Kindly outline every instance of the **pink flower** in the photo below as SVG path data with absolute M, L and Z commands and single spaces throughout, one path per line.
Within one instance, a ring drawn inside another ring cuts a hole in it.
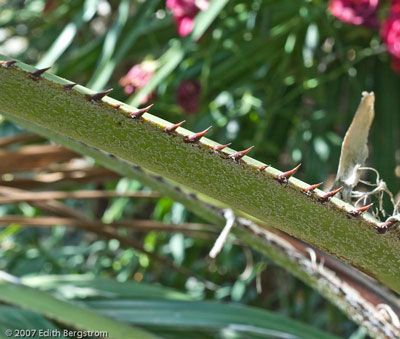
M 377 28 L 378 26 L 377 11 L 379 3 L 379 0 L 331 0 L 329 3 L 329 8 L 331 13 L 340 20 L 344 22 L 349 23 L 356 25 L 362 25 L 367 26 L 373 28 Z
M 177 91 L 177 100 L 178 104 L 182 107 L 186 114 L 192 114 L 197 112 L 199 108 L 200 94 L 201 90 L 201 86 L 199 82 L 195 80 L 187 80 L 181 82 Z
M 396 73 L 400 74 L 400 58 L 392 57 L 391 60 L 391 67 Z
M 400 14 L 392 11 L 389 17 L 383 24 L 381 32 L 382 40 L 386 43 L 388 52 L 396 58 L 400 58 Z
M 166 6 L 171 9 L 178 32 L 179 36 L 185 36 L 189 35 L 192 31 L 194 27 L 194 19 L 199 11 L 207 9 L 209 4 L 209 0 L 166 0 Z
M 143 61 L 142 63 L 134 65 L 126 75 L 119 80 L 119 84 L 124 88 L 124 92 L 128 95 L 130 95 L 136 91 L 144 87 L 151 79 L 154 75 L 154 73 L 157 67 L 157 63 L 154 61 Z M 152 93 L 142 100 L 142 104 L 146 103 L 150 100 L 154 93 Z
M 391 0 L 392 4 L 391 8 L 390 10 L 393 15 L 393 13 L 396 14 L 400 14 L 400 0 Z

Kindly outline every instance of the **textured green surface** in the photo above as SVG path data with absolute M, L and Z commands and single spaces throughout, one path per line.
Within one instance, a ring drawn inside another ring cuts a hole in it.
M 337 199 L 323 205 L 314 197 L 307 197 L 298 189 L 308 185 L 292 178 L 288 186 L 282 186 L 273 178 L 279 171 L 269 168 L 261 174 L 255 168 L 263 164 L 248 157 L 244 157 L 244 162 L 236 163 L 223 154 L 216 154 L 209 149 L 215 143 L 204 138 L 200 144 L 188 144 L 184 142 L 184 136 L 190 134 L 188 130 L 178 129 L 179 134 L 169 135 L 162 130 L 169 123 L 146 113 L 143 120 L 130 119 L 124 111 L 135 110 L 123 104 L 119 111 L 106 104 L 117 102 L 109 98 L 105 98 L 103 103 L 89 102 L 83 93 L 91 92 L 80 85 L 70 92 L 53 82 L 66 83 L 63 79 L 47 74 L 40 80 L 32 79 L 26 72 L 19 69 L 33 70 L 28 66 L 18 63 L 16 68 L 0 68 L 0 110 L 45 127 L 125 159 L 208 195 L 318 247 L 325 250 L 374 276 L 397 291 L 400 291 L 399 241 L 394 231 L 381 236 L 373 229 L 374 221 L 371 217 L 350 218 L 344 209 L 352 209 Z
M 46 293 L 21 285 L 16 285 L 5 282 L 0 282 L 0 300 L 4 302 L 19 306 L 28 310 L 39 313 L 51 319 L 76 329 L 94 331 L 108 331 L 108 337 L 117 339 L 122 338 L 159 338 L 145 331 L 116 321 L 112 319 L 98 314 L 91 310 L 57 299 Z
M 174 184 L 169 183 L 160 177 L 147 172 L 141 168 L 120 159 L 112 156 L 95 148 L 89 147 L 84 144 L 38 125 L 33 124 L 16 116 L 0 111 L 5 117 L 14 123 L 24 128 L 54 141 L 78 153 L 91 157 L 100 165 L 124 176 L 130 178 L 135 179 L 168 197 L 183 204 L 197 215 L 212 223 L 222 227 L 225 225 L 225 219 L 219 212 L 204 203 L 200 203 L 196 197 L 184 192 Z
M 134 166 L 115 157 L 111 157 L 105 153 L 68 138 L 38 125 L 34 125 L 15 116 L 10 115 L 0 111 L 0 113 L 5 114 L 8 119 L 21 126 L 55 141 L 79 153 L 92 157 L 101 165 L 125 176 L 139 180 L 144 184 L 175 200 L 180 202 L 193 212 L 218 227 L 223 227 L 226 221 L 220 211 L 188 194 L 178 189 L 173 185 L 153 176 Z M 262 238 L 238 225 L 231 230 L 239 239 L 254 249 L 265 255 L 320 293 L 345 313 L 358 324 L 363 326 L 363 322 L 358 313 L 353 311 L 345 296 L 335 289 L 331 289 L 320 277 L 312 274 L 301 265 L 298 264 L 293 256 L 287 254 L 283 248 L 275 245 L 270 240 L 269 242 Z M 29 285 L 34 287 L 39 286 L 43 289 L 43 277 L 37 277 L 29 280 Z M 381 334 L 381 328 L 370 328 L 370 335 Z M 31 284 L 36 280 L 39 284 Z M 76 280 L 73 285 L 77 285 Z M 119 289 L 119 293 L 123 292 Z

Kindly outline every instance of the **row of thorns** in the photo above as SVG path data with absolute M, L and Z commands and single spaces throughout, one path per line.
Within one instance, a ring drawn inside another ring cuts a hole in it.
M 294 175 L 300 167 L 301 163 L 293 169 L 275 176 L 275 178 L 279 183 L 287 185 L 288 179 Z M 198 143 L 202 137 L 205 136 L 212 127 L 211 126 L 201 132 L 193 133 L 185 137 L 184 141 L 188 143 Z M 244 150 L 235 152 L 228 155 L 228 158 L 238 162 L 255 147 L 252 146 Z M 321 194 L 318 198 L 319 202 L 326 203 L 332 197 L 341 191 L 344 187 L 338 187 L 340 188 Z M 96 102 L 102 102 L 102 99 L 112 91 L 110 88 L 109 90 L 103 91 L 93 94 L 87 95 L 88 100 Z M 149 111 L 154 104 L 148 106 L 131 112 L 128 112 L 130 117 L 134 119 L 141 119 L 143 115 Z M 398 221 L 390 219 L 380 224 L 377 229 L 380 234 L 384 233 Z M 373 204 L 369 204 L 369 205 L 357 208 L 350 212 L 349 212 L 351 216 L 355 217 L 359 216 L 373 206 Z M 35 79 L 40 79 L 41 75 L 51 68 L 51 67 L 30 71 L 29 76 Z M 182 126 L 186 121 L 184 120 L 180 122 L 163 128 L 166 133 L 171 133 L 175 132 L 177 128 Z M 324 183 L 321 182 L 302 189 L 305 194 L 310 195 Z M 227 143 L 229 144 L 213 146 L 212 149 L 215 152 L 219 152 L 231 145 L 231 143 Z M 8 68 L 15 64 L 18 61 L 11 60 L 0 62 L 3 67 Z M 75 83 L 63 84 L 64 89 L 70 90 L 78 84 Z M 268 165 L 263 165 L 258 168 L 258 172 L 262 172 L 270 166 Z M 119 104 L 114 104 L 113 107 L 119 109 L 121 105 Z

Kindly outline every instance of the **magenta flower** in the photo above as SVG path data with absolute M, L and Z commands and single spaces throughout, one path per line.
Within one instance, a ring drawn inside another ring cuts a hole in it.
M 166 5 L 172 12 L 179 36 L 185 36 L 189 35 L 192 31 L 194 27 L 194 19 L 199 11 L 208 9 L 209 4 L 209 0 L 167 0 Z
M 400 14 L 400 0 L 391 0 L 392 5 L 390 11 L 393 14 Z
M 381 32 L 382 40 L 386 43 L 388 52 L 396 58 L 400 58 L 400 13 L 391 12 L 391 14 L 387 20 L 383 24 Z
M 201 86 L 199 82 L 195 80 L 187 80 L 181 82 L 177 91 L 177 101 L 186 114 L 193 114 L 197 112 L 199 108 L 200 94 L 201 90 Z
M 379 24 L 378 22 L 377 13 L 379 2 L 379 0 L 331 0 L 329 3 L 329 8 L 331 13 L 340 20 L 344 22 L 356 25 L 362 25 L 367 26 L 371 28 L 377 28 Z
M 381 34 L 383 42 L 387 45 L 387 50 L 391 57 L 391 67 L 395 72 L 400 73 L 400 0 L 392 0 L 392 5 L 389 17 L 384 21 L 382 25 Z
M 119 84 L 124 88 L 124 92 L 128 95 L 130 95 L 136 91 L 144 87 L 151 79 L 154 75 L 157 65 L 156 61 L 143 61 L 142 63 L 134 65 L 126 75 L 119 80 Z M 142 104 L 149 102 L 154 93 L 152 93 L 142 100 Z

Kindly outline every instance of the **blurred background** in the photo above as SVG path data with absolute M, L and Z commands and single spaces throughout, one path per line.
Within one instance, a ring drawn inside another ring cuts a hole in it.
M 155 103 L 152 113 L 172 122 L 186 121 L 185 128 L 196 132 L 213 125 L 208 137 L 222 144 L 231 142 L 234 149 L 241 150 L 256 145 L 250 156 L 282 170 L 290 169 L 301 162 L 302 166 L 296 176 L 309 183 L 332 182 L 336 173 L 342 140 L 360 101 L 362 91 L 374 91 L 376 96 L 376 114 L 370 135 L 370 154 L 368 165 L 377 168 L 392 192 L 399 192 L 400 180 L 400 44 L 400 14 L 398 1 L 290 0 L 215 1 L 214 12 L 203 15 L 210 5 L 208 0 L 189 1 L 169 0 L 124 1 L 102 0 L 0 1 L 0 53 L 38 67 L 52 67 L 50 72 L 95 90 L 113 89 L 112 97 L 139 107 Z M 87 273 L 118 280 L 157 283 L 184 291 L 196 298 L 231 301 L 257 306 L 292 317 L 341 336 L 361 338 L 366 334 L 315 292 L 267 259 L 239 244 L 227 244 L 215 261 L 205 260 L 216 235 L 206 229 L 203 221 L 189 212 L 180 204 L 158 195 L 136 181 L 126 179 L 99 167 L 92 161 L 31 134 L 2 119 L 0 127 L 0 195 L 9 198 L 23 191 L 47 191 L 52 199 L 61 192 L 63 208 L 83 214 L 103 224 L 131 220 L 149 222 L 139 230 L 130 230 L 144 250 L 122 245 L 118 239 L 104 239 L 93 233 L 64 226 L 49 216 L 49 212 L 27 200 L 9 201 L 3 198 L 0 211 L 0 268 L 16 276 Z M 203 281 L 166 267 L 159 257 L 165 258 L 179 267 L 185 267 L 220 286 L 215 292 L 207 290 Z M 196 225 L 195 231 L 175 229 L 164 232 L 156 228 L 159 222 Z M 33 226 L 27 220 L 34 217 L 43 217 Z M 131 197 L 111 196 L 114 191 Z M 70 196 L 71 192 L 81 192 L 81 196 Z M 15 215 L 15 221 L 3 216 Z M 89 191 L 98 192 L 88 198 Z

